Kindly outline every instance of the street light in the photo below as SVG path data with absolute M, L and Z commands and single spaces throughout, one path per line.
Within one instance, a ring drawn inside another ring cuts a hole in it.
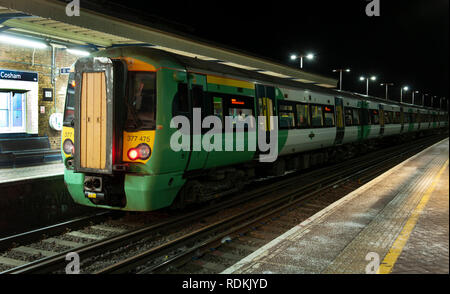
M 335 72 L 340 72 L 340 90 L 342 90 L 342 74 L 345 70 L 345 72 L 350 72 L 350 69 L 336 69 L 332 71 Z
M 394 83 L 383 83 L 379 85 L 381 86 L 385 86 L 386 88 L 386 100 L 388 100 L 388 87 L 390 86 L 394 86 Z
M 376 81 L 377 78 L 374 76 L 373 76 L 369 78 L 367 76 L 367 78 L 363 76 L 361 76 L 360 79 L 360 81 L 362 81 L 366 80 L 366 94 L 368 97 L 369 93 L 369 80 Z
M 409 88 L 410 87 L 406 86 L 401 88 L 401 92 L 400 103 L 404 102 L 403 101 L 403 91 L 405 91 L 405 92 L 409 90 Z
M 302 70 L 303 66 L 303 58 L 308 58 L 306 59 L 311 60 L 315 58 L 314 54 L 310 53 L 309 54 L 303 55 L 294 55 L 296 54 L 291 55 L 291 60 L 293 60 L 293 61 L 297 59 L 300 59 L 300 67 Z

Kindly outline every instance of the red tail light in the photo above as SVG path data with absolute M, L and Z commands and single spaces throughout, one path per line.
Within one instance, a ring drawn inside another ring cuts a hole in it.
M 138 159 L 139 155 L 137 150 L 135 149 L 130 149 L 128 152 L 128 157 L 129 159 L 134 161 L 134 160 Z
M 149 158 L 151 154 L 151 149 L 147 144 L 143 143 L 141 144 L 140 144 L 135 148 L 129 149 L 127 155 L 129 159 L 133 161 L 138 159 L 143 160 L 145 160 Z

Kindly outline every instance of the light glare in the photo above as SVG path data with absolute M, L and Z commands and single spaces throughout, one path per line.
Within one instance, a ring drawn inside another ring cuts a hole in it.
M 33 41 L 26 39 L 20 38 L 4 35 L 0 35 L 0 42 L 6 43 L 14 45 L 27 47 L 36 48 L 42 49 L 47 47 L 48 46 L 44 43 Z
M 89 52 L 81 50 L 75 49 L 67 49 L 67 52 L 71 53 L 70 54 L 82 56 L 89 56 L 90 54 Z

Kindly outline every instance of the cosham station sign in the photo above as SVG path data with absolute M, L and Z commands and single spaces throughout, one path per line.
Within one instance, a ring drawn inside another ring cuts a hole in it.
M 0 79 L 3 80 L 8 80 L 25 81 L 38 82 L 38 73 L 32 72 L 10 71 L 12 70 L 0 70 Z

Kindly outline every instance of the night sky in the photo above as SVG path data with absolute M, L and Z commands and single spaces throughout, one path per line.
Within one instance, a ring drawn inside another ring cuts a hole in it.
M 408 85 L 412 89 L 442 97 L 449 97 L 448 81 L 449 57 L 449 0 L 380 0 L 381 8 L 381 17 L 368 17 L 365 12 L 368 0 L 292 1 L 164 1 L 126 1 L 109 1 L 96 0 L 83 2 L 95 2 L 102 7 L 102 12 L 126 18 L 129 14 L 136 20 L 158 26 L 228 48 L 293 66 L 299 65 L 289 60 L 291 53 L 305 53 L 312 52 L 317 54 L 315 61 L 304 61 L 304 70 L 338 79 L 338 75 L 331 71 L 336 68 L 350 68 L 352 72 L 344 75 L 343 88 L 347 90 L 365 93 L 365 83 L 359 81 L 359 76 L 367 74 L 376 75 L 378 80 L 370 84 L 370 94 L 384 97 L 384 88 L 378 85 L 382 82 L 392 82 L 396 85 L 390 89 L 392 99 L 399 99 L 401 85 Z M 411 91 L 406 96 L 406 100 L 411 99 Z

